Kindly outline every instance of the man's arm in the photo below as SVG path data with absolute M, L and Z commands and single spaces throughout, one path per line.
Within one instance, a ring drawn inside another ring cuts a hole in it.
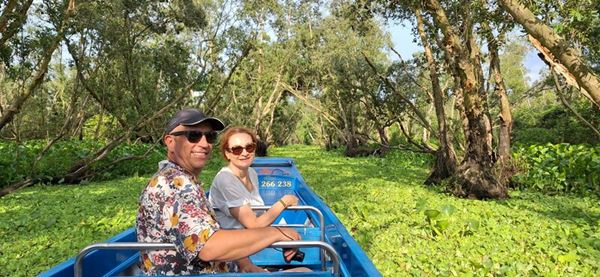
M 281 232 L 277 229 L 273 227 L 262 228 L 237 230 L 219 230 L 212 235 L 204 245 L 198 256 L 202 261 L 228 261 L 240 259 L 251 255 L 278 241 L 287 241 L 291 238 L 298 241 L 300 237 L 298 233 L 292 229 L 286 228 L 280 228 Z

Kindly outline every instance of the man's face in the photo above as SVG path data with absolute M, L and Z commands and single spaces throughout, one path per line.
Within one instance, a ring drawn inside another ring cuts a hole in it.
M 208 132 L 213 130 L 209 123 L 203 123 L 193 126 L 185 126 L 179 125 L 163 138 L 167 147 L 169 160 L 177 164 L 195 176 L 198 176 L 208 160 L 212 151 L 213 145 L 207 142 L 206 136 L 203 136 L 197 143 L 190 142 L 185 135 L 169 135 L 176 132 L 183 131 L 195 131 Z

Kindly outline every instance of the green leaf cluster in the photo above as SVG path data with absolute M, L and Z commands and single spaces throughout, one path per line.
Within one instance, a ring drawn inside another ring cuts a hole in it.
M 530 97 L 513 93 L 511 96 L 511 102 L 513 106 L 514 129 L 513 134 L 513 143 L 528 145 L 534 144 L 559 143 L 582 144 L 598 144 L 598 139 L 595 133 L 575 116 L 573 112 L 561 105 L 559 97 L 554 93 L 543 93 Z M 597 109 L 590 105 L 588 99 L 582 99 L 572 92 L 564 93 L 565 98 L 570 104 L 574 110 L 593 126 L 600 126 L 600 114 Z M 550 76 L 546 75 L 542 80 L 539 80 L 537 84 L 545 84 L 549 86 L 554 86 Z
M 449 236 L 461 236 L 470 235 L 479 228 L 479 222 L 474 219 L 469 219 L 462 222 L 463 228 L 461 229 L 455 229 L 456 233 L 448 233 L 449 227 L 457 224 L 456 219 L 452 216 L 457 210 L 457 208 L 450 204 L 444 204 L 441 208 L 437 209 L 428 207 L 427 201 L 425 198 L 417 199 L 416 207 L 416 211 L 424 213 L 428 225 L 431 229 L 433 237 L 442 236 L 448 237 Z
M 133 226 L 135 216 L 137 209 L 137 199 L 134 195 L 139 194 L 147 179 L 139 177 L 90 184 L 85 186 L 75 186 L 63 185 L 28 188 L 0 199 L 0 267 L 4 276 L 34 276 L 42 272 L 76 254 L 78 250 L 90 244 L 103 241 Z
M 29 177 L 39 177 L 52 178 L 66 173 L 72 164 L 96 151 L 103 146 L 102 142 L 89 140 L 65 140 L 59 141 L 49 149 L 47 154 L 40 161 L 35 162 L 37 156 L 44 148 L 47 143 L 45 140 L 31 140 L 20 144 L 8 141 L 0 141 L 0 187 L 6 186 Z M 165 151 L 163 147 L 156 147 L 147 152 L 154 145 L 139 143 L 126 143 L 120 145 L 108 154 L 107 158 L 94 164 L 92 171 L 101 173 L 89 179 L 94 180 L 105 180 L 121 176 L 129 176 L 153 173 L 159 160 L 164 159 Z M 122 158 L 145 155 L 145 159 L 135 159 L 127 160 L 111 165 L 115 161 Z
M 527 147 L 518 147 L 514 153 L 515 158 L 524 171 L 515 177 L 515 182 L 518 188 L 535 190 L 543 192 L 561 193 L 564 192 L 589 193 L 600 195 L 600 147 L 596 146 L 576 145 L 566 144 L 561 144 L 532 145 Z

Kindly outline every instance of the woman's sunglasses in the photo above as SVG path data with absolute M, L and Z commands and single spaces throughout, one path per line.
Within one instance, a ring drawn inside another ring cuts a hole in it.
M 254 143 L 252 143 L 245 146 L 246 147 L 240 146 L 235 146 L 228 149 L 229 151 L 235 155 L 240 155 L 242 154 L 244 149 L 249 153 L 253 153 L 256 149 L 256 144 Z
M 216 141 L 218 134 L 216 131 L 209 131 L 205 132 L 193 130 L 187 130 L 185 131 L 179 131 L 171 133 L 168 135 L 179 136 L 184 135 L 190 143 L 197 143 L 201 140 L 203 136 L 205 136 L 208 143 L 212 144 Z

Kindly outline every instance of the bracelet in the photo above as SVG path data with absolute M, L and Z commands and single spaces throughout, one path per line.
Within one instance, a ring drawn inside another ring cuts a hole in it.
M 281 199 L 279 199 L 279 201 L 284 207 L 284 209 L 287 209 L 288 205 Z

